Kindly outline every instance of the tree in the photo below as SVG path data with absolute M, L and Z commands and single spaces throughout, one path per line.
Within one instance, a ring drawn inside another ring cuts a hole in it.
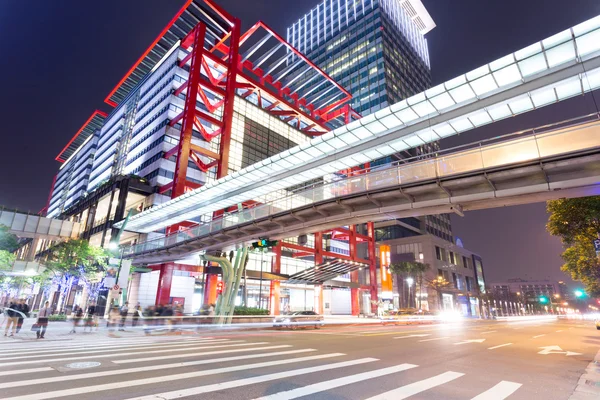
M 0 251 L 6 251 L 10 253 L 14 252 L 19 248 L 19 244 L 18 237 L 10 233 L 8 227 L 4 226 L 5 225 L 0 225 Z
M 582 198 L 553 200 L 547 203 L 547 210 L 550 214 L 547 229 L 550 234 L 560 237 L 565 250 L 561 255 L 565 263 L 561 268 L 565 273 L 569 273 L 574 280 L 581 281 L 585 286 L 586 292 L 593 297 L 600 296 L 600 262 L 594 250 L 593 240 L 597 239 L 600 232 L 600 196 Z
M 438 300 L 440 307 L 440 311 L 443 303 L 442 292 L 454 286 L 442 276 L 438 276 L 435 280 L 426 280 L 427 286 L 436 292 L 438 296 Z
M 86 240 L 80 239 L 72 239 L 53 246 L 50 250 L 50 254 L 46 263 L 46 267 L 56 275 L 60 275 L 64 277 L 71 276 L 87 278 L 101 271 L 106 267 L 109 255 L 107 251 L 99 247 L 90 245 Z
M 402 262 L 391 264 L 389 268 L 392 273 L 402 275 L 407 277 L 416 278 L 415 282 L 417 286 L 421 289 L 420 291 L 422 294 L 423 277 L 424 273 L 430 268 L 429 264 L 413 261 L 402 261 Z M 419 297 L 419 301 L 418 308 L 421 309 L 421 297 Z M 409 298 L 409 306 L 411 305 Z

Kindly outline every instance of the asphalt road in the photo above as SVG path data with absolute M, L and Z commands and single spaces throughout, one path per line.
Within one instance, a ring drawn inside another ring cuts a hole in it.
M 103 331 L 84 334 L 48 333 L 46 340 L 36 340 L 26 335 L 20 339 L 2 337 L 0 341 L 0 399 L 167 399 L 180 398 L 221 400 L 242 399 L 262 399 L 277 400 L 301 398 L 318 400 L 367 399 L 477 399 L 565 400 L 569 398 L 583 372 L 600 348 L 600 335 L 591 322 L 578 321 L 518 322 L 473 321 L 459 324 L 396 326 L 341 326 L 291 331 L 210 332 L 175 336 L 145 336 L 138 331 L 126 331 L 118 338 L 109 338 Z

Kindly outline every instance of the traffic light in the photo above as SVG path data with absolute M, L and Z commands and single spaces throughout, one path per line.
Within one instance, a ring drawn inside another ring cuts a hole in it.
M 251 246 L 255 249 L 260 248 L 268 248 L 277 246 L 278 242 L 275 240 L 263 239 L 261 239 L 257 242 L 253 242 Z
M 539 298 L 539 302 L 543 304 L 549 303 L 548 302 L 548 298 L 544 296 L 540 296 Z
M 223 282 L 221 281 L 220 280 L 217 284 L 217 294 L 222 294 L 223 290 Z
M 581 290 L 576 290 L 574 293 L 577 298 L 579 298 L 583 297 L 585 293 Z

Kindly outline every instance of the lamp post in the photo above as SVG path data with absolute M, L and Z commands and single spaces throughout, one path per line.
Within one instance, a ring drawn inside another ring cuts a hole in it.
M 411 287 L 414 282 L 414 279 L 410 277 L 405 280 L 408 285 L 408 304 L 410 308 L 412 306 L 411 295 Z

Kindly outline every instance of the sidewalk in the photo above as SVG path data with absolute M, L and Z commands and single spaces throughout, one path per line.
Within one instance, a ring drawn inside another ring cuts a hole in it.
M 44 336 L 44 341 L 56 341 L 71 340 L 74 338 L 68 333 L 72 328 L 72 324 L 68 322 L 55 321 L 57 322 L 50 321 L 48 325 L 47 330 Z M 13 336 L 4 336 L 4 332 L 6 325 L 2 324 L 0 331 L 1 334 L 0 339 L 0 343 L 6 342 L 9 340 L 15 340 L 34 341 L 38 340 L 35 332 L 31 330 L 31 326 L 36 322 L 37 318 L 26 318 L 20 331 Z M 8 333 L 9 335 L 12 331 L 12 326 Z M 82 331 L 80 327 L 80 332 Z
M 579 380 L 574 392 L 569 398 L 569 400 L 596 400 L 600 398 L 600 351 L 599 351 L 592 362 L 589 364 L 584 373 Z

